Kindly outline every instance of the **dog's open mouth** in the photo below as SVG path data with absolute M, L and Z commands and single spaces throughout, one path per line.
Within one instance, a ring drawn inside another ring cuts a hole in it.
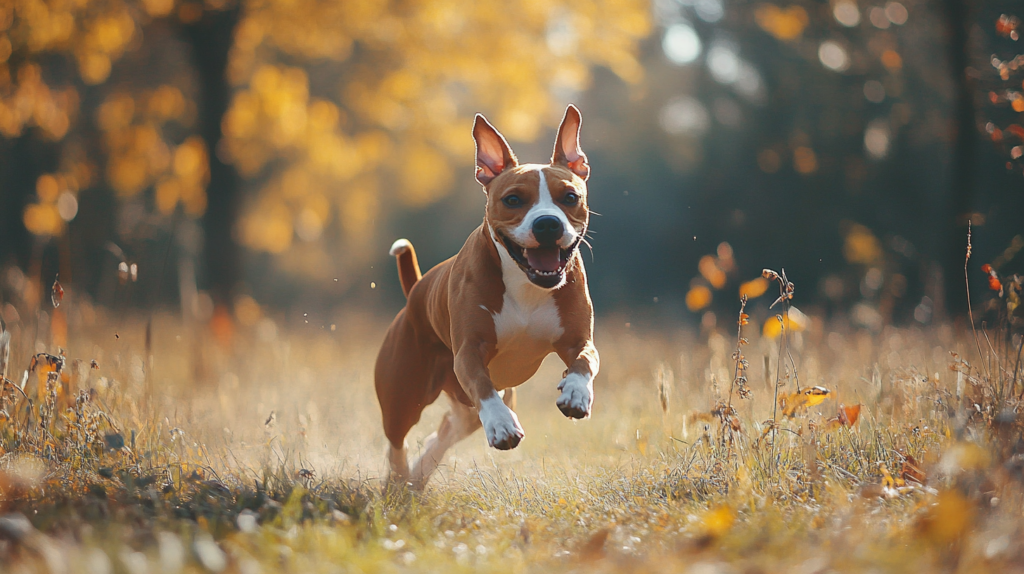
M 577 248 L 580 242 L 581 236 L 568 248 L 561 248 L 557 246 L 545 246 L 534 248 L 524 248 L 503 234 L 499 234 L 508 252 L 512 258 L 534 284 L 546 288 L 552 288 L 561 283 L 564 278 L 565 271 L 573 253 Z

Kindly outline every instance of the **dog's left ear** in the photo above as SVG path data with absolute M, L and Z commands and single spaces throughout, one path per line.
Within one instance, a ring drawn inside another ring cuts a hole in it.
M 585 153 L 581 150 L 579 142 L 579 134 L 581 123 L 581 116 L 579 111 L 574 105 L 569 104 L 559 128 L 554 147 L 551 163 L 566 166 L 584 180 L 588 179 L 590 170 Z

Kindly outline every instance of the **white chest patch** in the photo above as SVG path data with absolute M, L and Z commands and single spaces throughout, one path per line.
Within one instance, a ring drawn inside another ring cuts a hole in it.
M 525 340 L 551 345 L 564 333 L 552 291 L 543 289 L 530 282 L 526 276 L 491 232 L 502 263 L 502 273 L 505 289 L 501 311 L 497 313 L 492 312 L 498 344 L 498 352 L 503 353 L 512 342 L 519 340 L 528 344 Z

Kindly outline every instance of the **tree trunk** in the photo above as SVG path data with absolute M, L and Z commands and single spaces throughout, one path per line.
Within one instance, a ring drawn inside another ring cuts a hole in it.
M 231 93 L 226 74 L 229 52 L 233 42 L 233 33 L 241 15 L 240 2 L 230 9 L 222 11 L 206 11 L 198 22 L 184 26 L 185 35 L 191 46 L 192 58 L 200 80 L 199 131 L 206 143 L 210 157 L 210 181 L 207 189 L 208 205 L 202 224 L 204 232 L 203 256 L 205 284 L 216 304 L 230 306 L 234 289 L 241 279 L 241 249 L 235 239 L 234 231 L 241 204 L 241 179 L 234 167 L 221 161 L 218 156 L 217 149 L 222 136 L 221 123 L 230 103 Z

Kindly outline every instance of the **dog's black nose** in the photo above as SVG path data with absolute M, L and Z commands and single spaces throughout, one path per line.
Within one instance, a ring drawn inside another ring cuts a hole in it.
M 537 241 L 543 246 L 549 246 L 555 244 L 564 235 L 564 229 L 562 223 L 556 216 L 539 216 L 534 222 L 532 227 L 533 233 Z

